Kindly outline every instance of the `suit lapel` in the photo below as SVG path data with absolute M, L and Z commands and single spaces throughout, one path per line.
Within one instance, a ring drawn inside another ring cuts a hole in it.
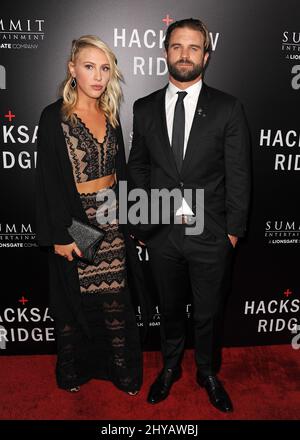
M 207 86 L 203 83 L 199 96 L 191 128 L 186 150 L 183 162 L 181 173 L 182 176 L 187 172 L 189 164 L 192 159 L 194 149 L 198 146 L 197 137 L 205 126 L 206 122 L 206 117 L 208 112 L 209 106 L 209 91 Z

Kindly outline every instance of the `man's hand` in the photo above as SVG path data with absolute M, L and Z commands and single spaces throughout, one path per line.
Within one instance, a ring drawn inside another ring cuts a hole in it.
M 82 254 L 80 250 L 77 246 L 75 242 L 73 242 L 73 243 L 65 245 L 61 245 L 57 244 L 54 245 L 54 252 L 59 255 L 68 259 L 68 261 L 73 261 L 73 254 L 72 256 L 73 250 L 79 257 L 83 255 Z
M 236 245 L 237 244 L 238 238 L 239 237 L 228 234 L 229 239 L 234 249 Z

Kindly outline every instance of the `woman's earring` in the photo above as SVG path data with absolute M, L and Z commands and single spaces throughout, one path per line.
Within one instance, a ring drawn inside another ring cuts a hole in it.
M 75 77 L 74 76 L 71 82 L 71 86 L 74 90 L 76 88 L 77 82 Z

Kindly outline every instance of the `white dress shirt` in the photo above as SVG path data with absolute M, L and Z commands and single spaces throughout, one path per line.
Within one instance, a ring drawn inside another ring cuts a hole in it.
M 178 98 L 177 91 L 183 91 L 188 92 L 183 101 L 185 112 L 185 133 L 184 140 L 183 159 L 185 155 L 189 137 L 192 124 L 194 117 L 199 96 L 202 86 L 202 80 L 200 79 L 199 81 L 191 86 L 184 90 L 177 88 L 174 84 L 170 82 L 166 91 L 165 102 L 166 117 L 169 140 L 171 145 L 172 141 L 172 137 L 173 123 L 175 107 Z M 181 207 L 176 211 L 176 215 L 194 215 L 191 209 L 187 203 L 184 198 L 183 198 Z

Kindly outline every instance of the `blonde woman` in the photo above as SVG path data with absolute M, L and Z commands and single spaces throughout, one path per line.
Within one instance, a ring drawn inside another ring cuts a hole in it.
M 56 370 L 57 383 L 60 388 L 73 392 L 79 391 L 81 385 L 93 378 L 110 380 L 120 389 L 132 395 L 136 395 L 142 384 L 142 361 L 139 337 L 127 276 L 128 260 L 128 249 L 132 252 L 134 245 L 126 231 L 118 222 L 117 215 L 111 223 L 99 225 L 96 218 L 96 212 L 117 212 L 118 202 L 110 205 L 96 198 L 97 194 L 103 196 L 108 189 L 116 191 L 118 181 L 126 179 L 126 168 L 123 139 L 118 114 L 122 93 L 120 85 L 122 78 L 115 56 L 106 44 L 97 37 L 87 35 L 73 41 L 66 77 L 62 87 L 62 98 L 44 109 L 39 122 L 37 178 L 36 183 L 36 218 L 37 238 L 40 245 L 49 247 L 49 270 L 50 308 L 55 319 L 58 350 Z M 99 248 L 93 265 L 80 260 L 81 251 L 68 232 L 73 217 L 99 227 L 105 231 L 105 237 Z

